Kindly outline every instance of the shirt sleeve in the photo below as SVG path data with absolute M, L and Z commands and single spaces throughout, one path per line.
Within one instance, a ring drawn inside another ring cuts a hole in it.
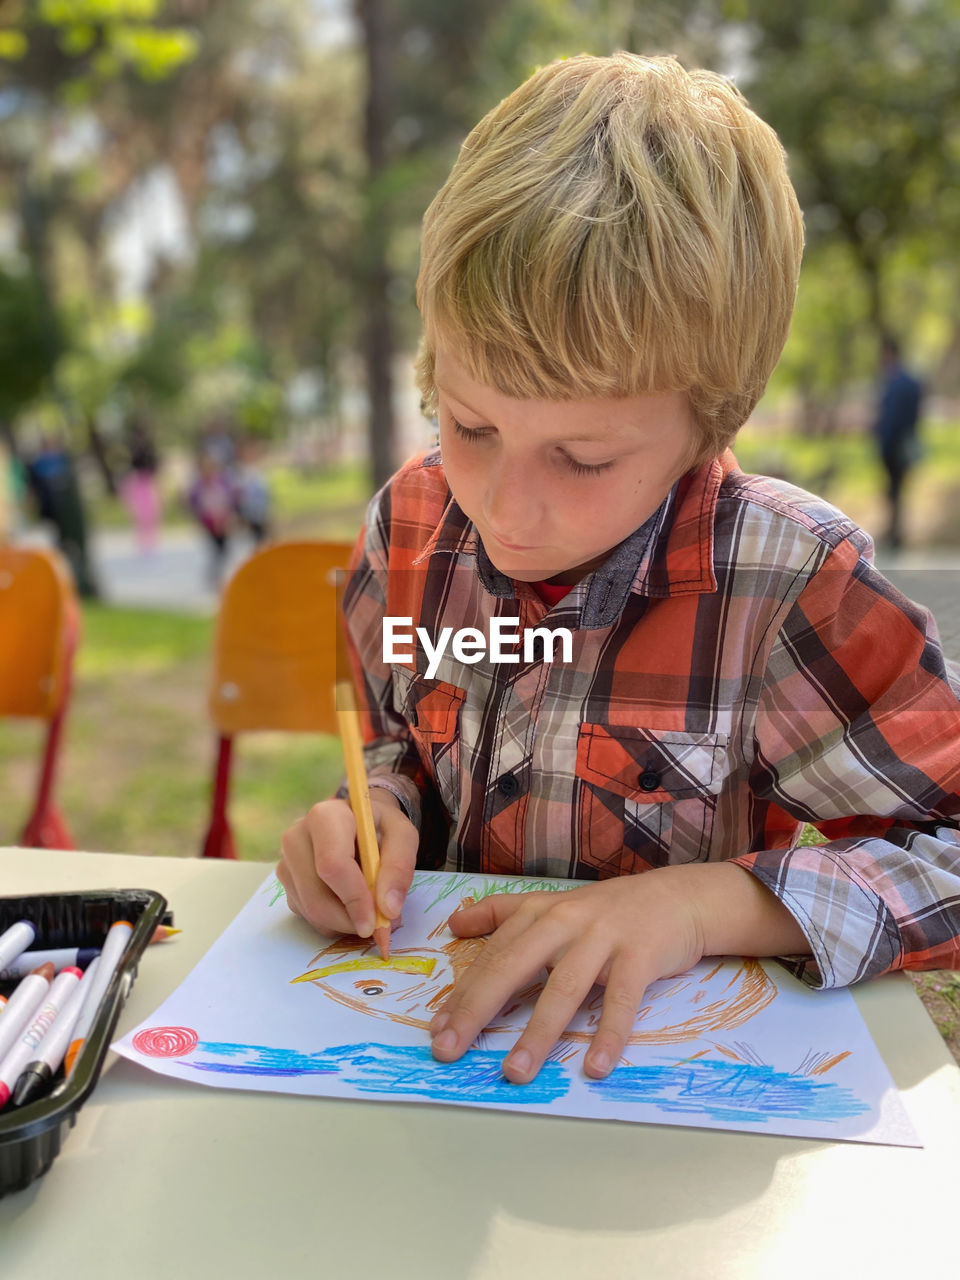
M 355 548 L 343 597 L 343 610 L 347 648 L 361 709 L 365 764 L 370 788 L 382 787 L 390 791 L 422 834 L 423 801 L 433 789 L 406 721 L 394 708 L 392 672 L 383 657 L 383 621 L 387 599 L 386 584 L 389 544 L 389 487 L 374 496 L 368 509 L 366 523 Z M 346 796 L 343 786 L 336 794 Z
M 835 550 L 802 591 L 771 647 L 758 707 L 751 789 L 797 819 L 814 824 L 827 838 L 826 844 L 756 851 L 736 858 L 780 899 L 803 928 L 813 957 L 784 959 L 807 984 L 822 987 L 842 986 L 895 969 L 960 968 L 960 672 L 945 659 L 931 614 L 903 596 L 846 541 Z

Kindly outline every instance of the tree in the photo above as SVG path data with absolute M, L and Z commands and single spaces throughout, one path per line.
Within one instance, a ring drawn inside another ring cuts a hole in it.
M 0 156 L 0 189 L 20 228 L 19 246 L 33 284 L 42 299 L 39 307 L 52 325 L 67 301 L 55 260 L 58 223 L 68 227 L 76 244 L 85 246 L 95 257 L 106 208 L 131 177 L 130 158 L 120 146 L 112 152 L 112 164 L 99 170 L 96 183 L 89 182 L 89 165 L 56 161 L 57 142 L 69 134 L 74 112 L 83 111 L 91 124 L 95 119 L 94 102 L 119 82 L 157 81 L 174 73 L 196 53 L 195 35 L 163 18 L 159 0 L 37 0 L 17 6 L 0 40 L 0 59 L 7 64 L 7 95 L 14 108 Z M 94 417 L 87 420 L 90 442 L 109 489 L 115 485 Z M 56 375 L 55 360 L 38 390 Z M 87 272 L 87 286 L 95 286 L 96 269 Z M 182 0 L 180 7 L 185 13 L 199 5 Z
M 62 337 L 56 317 L 50 309 L 47 295 L 37 277 L 28 271 L 18 275 L 0 270 L 0 431 L 5 437 L 12 453 L 16 454 L 16 443 L 12 427 L 17 414 L 48 386 L 62 349 Z
M 906 244 L 912 245 L 918 273 L 953 256 L 956 210 L 952 192 L 956 190 L 960 160 L 960 4 L 955 0 L 814 0 L 802 5 L 783 5 L 773 0 L 752 0 L 744 6 L 749 52 L 743 83 L 753 106 L 773 125 L 787 148 L 807 222 L 811 257 L 824 245 L 843 243 L 865 292 L 867 322 L 877 337 L 911 318 L 898 309 L 892 288 L 896 257 Z

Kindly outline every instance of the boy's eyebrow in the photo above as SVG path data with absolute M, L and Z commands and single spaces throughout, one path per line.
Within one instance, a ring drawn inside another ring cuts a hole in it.
M 466 401 L 462 399 L 456 391 L 447 386 L 439 379 L 435 379 L 435 384 L 438 391 L 455 400 L 461 405 L 479 418 L 487 416 L 480 413 L 469 405 Z
M 561 438 L 563 442 L 574 444 L 580 443 L 591 444 L 606 444 L 611 442 L 601 434 L 605 429 L 602 425 L 597 433 L 589 434 L 566 435 Z M 477 411 L 464 400 L 453 390 L 443 384 L 441 380 L 435 379 L 436 389 L 455 401 L 478 418 L 487 418 L 488 416 Z

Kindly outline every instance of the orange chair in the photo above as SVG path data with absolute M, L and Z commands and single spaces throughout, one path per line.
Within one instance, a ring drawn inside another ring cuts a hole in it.
M 44 720 L 47 724 L 40 775 L 32 811 L 19 838 L 21 844 L 31 847 L 74 849 L 72 836 L 53 802 L 54 776 L 70 692 L 73 660 L 79 631 L 79 613 L 73 583 L 60 556 L 47 549 L 0 545 L 0 715 Z
M 294 541 L 275 543 L 258 552 L 240 566 L 225 586 L 219 610 L 209 708 L 218 737 L 210 822 L 201 851 L 204 857 L 236 858 L 236 852 L 227 814 L 233 736 L 239 732 L 277 730 L 296 732 L 337 733 L 332 690 L 336 679 L 336 572 L 347 567 L 353 544 Z

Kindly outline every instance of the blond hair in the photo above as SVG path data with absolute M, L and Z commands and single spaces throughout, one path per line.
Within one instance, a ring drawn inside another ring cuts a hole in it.
M 753 409 L 781 352 L 793 310 L 803 242 L 802 218 L 778 138 L 750 109 L 736 87 L 712 72 L 684 69 L 674 58 L 618 53 L 609 57 L 579 56 L 544 66 L 483 118 L 466 139 L 450 175 L 425 214 L 417 295 L 425 327 L 417 374 L 427 411 L 437 408 L 433 371 L 437 341 L 449 344 L 472 378 L 514 397 L 560 400 L 631 396 L 652 391 L 684 390 L 689 396 L 701 444 L 698 459 L 722 451 Z

